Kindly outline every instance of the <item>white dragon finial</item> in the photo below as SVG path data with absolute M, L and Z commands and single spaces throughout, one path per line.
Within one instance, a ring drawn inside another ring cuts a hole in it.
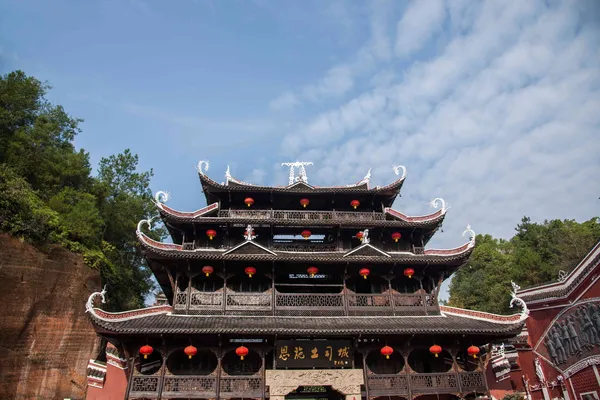
M 368 236 L 369 235 L 369 231 L 370 230 L 366 229 L 363 231 L 363 235 L 362 242 L 364 244 L 369 244 L 370 242 L 370 240 Z
M 558 273 L 558 281 L 560 282 L 564 281 L 567 277 L 567 272 L 563 270 L 559 270 Z
M 205 175 L 205 174 L 208 170 L 210 165 L 209 161 L 205 160 L 200 160 L 197 165 L 197 170 L 200 174 Z M 203 168 L 204 165 L 204 170 Z
M 313 165 L 313 162 L 304 162 L 297 161 L 293 162 L 285 162 L 280 165 L 290 167 L 289 180 L 289 186 L 297 182 L 302 182 L 308 184 L 308 180 L 306 172 L 305 166 Z M 295 168 L 299 168 L 299 175 L 297 178 L 295 175 Z
M 226 179 L 225 184 L 228 184 L 232 179 L 232 177 L 230 173 L 230 167 L 228 164 L 227 167 L 225 174 Z
M 475 244 L 476 233 L 472 230 L 470 225 L 468 224 L 466 227 L 465 232 L 464 230 L 462 234 L 463 238 L 466 234 L 470 234 L 469 239 L 470 246 L 474 246 Z
M 148 229 L 152 229 L 151 228 L 152 221 L 157 217 L 153 217 L 148 219 L 143 219 L 138 222 L 137 227 L 137 232 L 138 234 L 142 233 L 142 227 L 145 223 L 147 225 Z
M 396 175 L 400 175 L 400 170 L 402 170 L 402 175 L 400 179 L 404 179 L 406 177 L 407 171 L 406 167 L 402 165 L 393 165 L 392 168 L 394 172 Z
M 517 296 L 517 291 L 521 289 L 517 284 L 511 281 L 512 290 L 511 291 L 511 295 L 510 308 L 512 308 L 516 305 L 522 308 L 521 316 L 519 322 L 524 321 L 528 317 L 529 313 L 528 308 L 526 304 L 522 299 Z
M 251 225 L 247 225 L 247 227 L 244 234 L 245 240 L 250 241 L 254 239 L 259 235 L 253 235 L 253 230 Z
M 158 205 L 158 204 L 165 203 L 170 199 L 170 193 L 165 191 L 157 191 L 154 196 L 155 203 Z
M 444 199 L 440 198 L 436 198 L 432 200 L 429 202 L 430 206 L 437 209 L 438 208 L 440 208 L 443 214 L 444 213 L 450 208 L 448 207 Z
M 105 295 L 107 291 L 106 290 L 106 285 L 105 285 L 101 292 L 95 292 L 90 295 L 86 303 L 86 312 L 90 312 L 93 313 L 94 304 L 93 306 L 93 304 L 95 297 L 100 296 L 101 296 L 101 301 L 104 305 L 106 302 Z

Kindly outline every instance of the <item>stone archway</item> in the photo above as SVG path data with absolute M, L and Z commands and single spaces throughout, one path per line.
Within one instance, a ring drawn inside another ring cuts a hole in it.
M 330 386 L 335 390 L 345 395 L 346 400 L 361 400 L 361 394 L 360 386 L 365 383 L 362 369 L 333 369 L 329 370 L 266 370 L 266 384 L 269 388 L 269 391 L 271 400 L 283 400 L 286 395 L 294 390 L 299 386 Z

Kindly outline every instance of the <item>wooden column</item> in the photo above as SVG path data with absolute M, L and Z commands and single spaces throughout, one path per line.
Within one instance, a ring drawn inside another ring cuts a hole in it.
M 276 314 L 276 298 L 275 279 L 275 263 L 273 260 L 272 265 L 272 315 L 275 316 Z
M 364 383 L 366 394 L 366 399 L 368 400 L 370 399 L 369 394 L 368 376 L 367 371 L 367 364 L 366 360 L 367 356 L 368 355 L 363 352 L 361 352 L 361 353 L 363 357 L 363 369 Z
M 220 383 L 222 367 L 223 349 L 222 341 L 220 337 L 219 336 L 218 344 L 219 348 L 217 349 L 218 359 L 217 371 L 216 384 L 216 399 L 219 399 L 220 395 Z
M 162 400 L 162 395 L 164 380 L 166 369 L 167 351 L 167 347 L 166 342 L 164 336 L 162 337 L 163 343 L 162 349 L 163 351 L 163 357 L 161 370 L 159 383 L 158 384 L 158 400 Z
M 223 303 L 222 308 L 224 316 L 226 314 L 227 304 L 227 280 L 226 263 L 227 262 L 223 261 L 223 277 L 224 281 L 223 290 Z

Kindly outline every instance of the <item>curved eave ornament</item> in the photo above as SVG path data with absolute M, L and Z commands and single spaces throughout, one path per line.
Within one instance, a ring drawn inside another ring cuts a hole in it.
M 101 303 L 104 304 L 106 303 L 106 299 L 105 296 L 107 291 L 106 290 L 106 285 L 105 285 L 102 290 L 101 292 L 93 292 L 89 297 L 87 301 L 85 306 L 86 310 L 85 312 L 88 313 L 88 312 L 96 316 L 97 316 L 94 309 L 94 301 L 97 296 L 101 296 Z
M 154 196 L 154 202 L 157 207 L 163 209 L 162 204 L 167 203 L 170 198 L 170 193 L 165 191 L 157 191 Z
M 392 166 L 393 172 L 397 175 L 401 175 L 401 178 L 400 176 L 399 180 L 403 180 L 405 179 L 407 174 L 407 170 L 405 166 L 401 165 L 394 165 Z M 402 174 L 399 173 L 402 171 Z
M 476 235 L 474 231 L 471 228 L 470 224 L 469 223 L 466 227 L 465 231 L 463 231 L 462 235 L 463 237 L 468 234 L 470 235 L 469 238 L 469 242 L 468 249 L 473 248 L 475 245 Z M 438 199 L 440 200 L 444 201 L 442 199 Z
M 519 286 L 512 281 L 511 282 L 512 289 L 511 294 L 510 308 L 512 308 L 516 305 L 522 309 L 521 314 L 521 318 L 520 316 L 519 322 L 525 321 L 529 315 L 530 312 L 525 302 L 521 298 L 517 297 L 517 291 L 520 290 L 520 286 Z
M 447 205 L 444 199 L 439 197 L 434 199 L 428 204 L 435 209 L 440 209 L 442 214 L 445 214 L 450 207 L 448 206 Z M 469 231 L 470 227 L 470 226 L 466 227 Z
M 209 161 L 205 160 L 200 160 L 198 163 L 196 168 L 199 174 L 204 175 L 206 175 L 206 173 L 208 170 L 210 166 L 210 165 Z

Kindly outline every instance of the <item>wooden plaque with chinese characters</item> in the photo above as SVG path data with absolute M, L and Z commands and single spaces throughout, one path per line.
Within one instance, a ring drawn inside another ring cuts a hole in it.
M 352 346 L 351 341 L 347 340 L 320 341 L 316 340 L 278 340 L 276 343 L 277 368 L 351 368 L 353 359 Z

